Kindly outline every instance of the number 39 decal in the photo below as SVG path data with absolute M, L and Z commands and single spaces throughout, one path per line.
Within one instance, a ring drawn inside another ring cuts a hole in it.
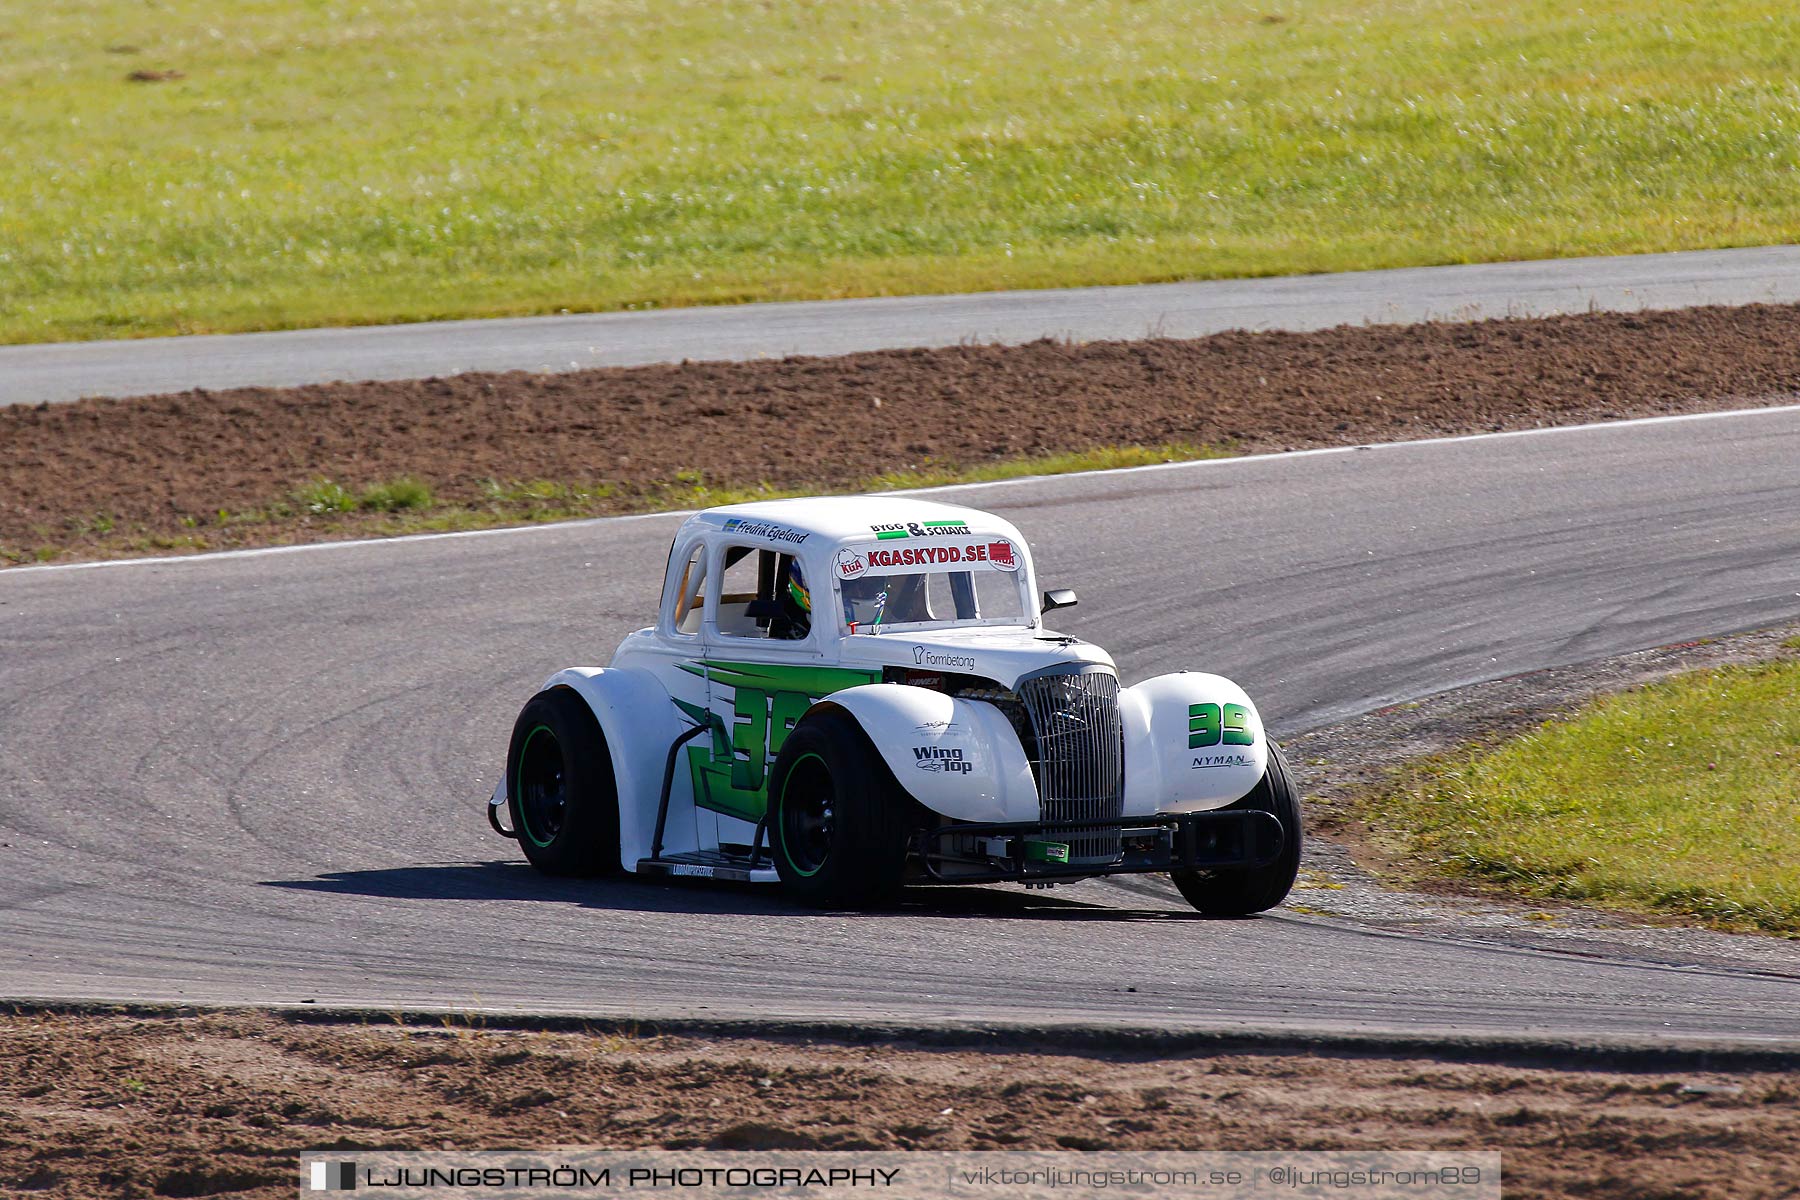
M 1223 704 L 1203 703 L 1189 706 L 1189 750 L 1219 745 L 1246 746 L 1253 744 L 1254 737 L 1248 728 L 1248 710 L 1242 705 L 1231 703 Z

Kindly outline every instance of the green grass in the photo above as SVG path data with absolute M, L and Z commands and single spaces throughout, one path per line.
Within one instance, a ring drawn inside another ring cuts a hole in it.
M 432 489 L 414 477 L 404 477 L 365 489 L 359 497 L 359 506 L 365 509 L 386 512 L 429 508 L 433 499 Z
M 408 476 L 375 484 L 354 492 L 329 479 L 318 479 L 295 492 L 294 500 L 300 511 L 315 516 L 362 511 L 394 513 L 405 510 L 426 509 L 433 505 L 433 494 L 430 487 L 414 477 Z M 285 506 L 276 506 L 270 515 L 279 516 L 290 515 Z M 220 524 L 232 519 L 221 509 Z
M 1545 0 L 921 0 L 570 0 L 532 5 L 471 0 L 70 1 L 0 8 L 0 86 L 6 93 L 5 171 L 0 173 L 0 342 L 802 297 L 959 290 L 1276 273 L 1789 241 L 1800 236 L 1800 10 L 1786 0 L 1590 0 L 1579 6 Z M 136 71 L 182 73 L 161 82 L 130 82 Z
M 1428 864 L 1465 878 L 1492 882 L 1529 897 L 1583 901 L 1635 910 L 1695 917 L 1716 925 L 1800 933 L 1800 662 L 1787 662 L 1701 671 L 1600 700 L 1572 719 L 1549 724 L 1496 750 L 1423 766 L 1398 793 L 1363 805 L 1376 830 Z
M 1136 467 L 1166 463 L 1229 457 L 1234 453 L 1228 446 L 1199 446 L 1183 443 L 1167 443 L 1154 447 L 1130 446 L 1107 447 L 1093 450 L 1005 460 L 969 468 L 931 467 L 888 473 L 866 483 L 865 491 L 896 491 L 1041 476 Z

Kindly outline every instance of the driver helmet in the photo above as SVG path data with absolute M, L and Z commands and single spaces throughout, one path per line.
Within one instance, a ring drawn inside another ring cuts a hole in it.
M 805 582 L 800 562 L 796 557 L 790 562 L 787 579 L 787 600 L 803 613 L 810 614 L 811 610 L 810 592 Z

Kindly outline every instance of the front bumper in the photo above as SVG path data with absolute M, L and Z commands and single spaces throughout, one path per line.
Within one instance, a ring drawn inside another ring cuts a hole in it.
M 1161 873 L 1178 870 L 1228 870 L 1268 866 L 1280 856 L 1287 836 L 1279 821 L 1268 812 L 1232 810 L 1178 815 L 1076 821 L 952 824 L 915 834 L 913 850 L 929 879 L 943 883 L 1048 882 L 1118 874 Z M 1099 862 L 1045 861 L 1044 847 L 1065 844 L 1070 835 L 1102 829 L 1119 829 L 1122 845 L 1119 857 Z

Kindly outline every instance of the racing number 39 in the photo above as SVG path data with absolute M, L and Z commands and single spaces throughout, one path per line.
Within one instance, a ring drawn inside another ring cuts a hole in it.
M 811 698 L 804 693 L 785 691 L 768 692 L 762 689 L 739 686 L 735 689 L 734 712 L 737 719 L 732 730 L 732 747 L 746 757 L 732 761 L 731 782 L 733 787 L 754 792 L 763 788 L 768 762 L 781 748 L 794 725 L 812 704 Z
M 1189 748 L 1194 749 L 1219 745 L 1246 746 L 1253 744 L 1254 738 L 1248 727 L 1248 711 L 1245 706 L 1233 703 L 1220 704 L 1202 703 L 1189 706 Z

